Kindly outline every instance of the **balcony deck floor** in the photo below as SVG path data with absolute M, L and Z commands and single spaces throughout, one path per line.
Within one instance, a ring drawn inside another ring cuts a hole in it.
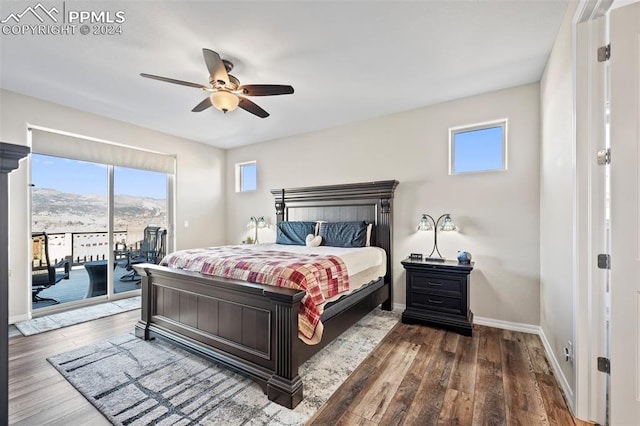
M 81 266 L 74 266 L 70 272 L 69 279 L 64 279 L 53 286 L 40 292 L 39 296 L 45 298 L 52 298 L 59 301 L 62 304 L 68 302 L 85 299 L 89 286 L 89 277 L 85 268 Z M 140 289 L 140 281 L 121 281 L 120 278 L 130 272 L 118 264 L 118 266 L 114 269 L 115 293 L 120 293 L 133 290 Z M 50 301 L 34 302 L 32 306 L 34 310 L 40 308 L 53 305 L 54 303 Z

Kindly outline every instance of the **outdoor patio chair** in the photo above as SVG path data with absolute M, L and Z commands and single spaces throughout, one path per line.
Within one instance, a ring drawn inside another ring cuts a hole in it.
M 165 253 L 166 230 L 161 230 L 161 228 L 156 226 L 147 226 L 144 230 L 144 239 L 140 242 L 139 249 L 131 250 L 127 253 L 127 262 L 125 268 L 131 272 L 121 277 L 120 281 L 140 281 L 141 277 L 136 272 L 133 268 L 134 264 L 149 263 L 156 264 L 161 260 Z
M 63 279 L 69 279 L 70 263 L 65 260 L 61 260 L 55 264 L 51 263 L 49 255 L 49 236 L 44 232 L 32 234 L 33 257 L 32 266 L 32 302 L 51 301 L 55 304 L 60 302 L 55 299 L 38 296 L 40 292 L 55 285 Z

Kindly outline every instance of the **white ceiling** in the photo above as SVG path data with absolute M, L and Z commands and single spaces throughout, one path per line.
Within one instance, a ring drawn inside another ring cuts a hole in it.
M 65 10 L 125 11 L 122 35 L 0 35 L 0 87 L 5 89 L 224 148 L 230 148 L 395 113 L 466 96 L 539 81 L 567 5 L 567 1 L 490 0 L 424 1 L 229 1 L 65 1 Z M 198 89 L 141 78 L 141 72 L 206 84 L 209 78 L 202 55 L 202 47 L 210 48 L 236 65 L 232 73 L 244 84 L 290 84 L 296 89 L 293 95 L 250 98 L 272 115 L 264 120 L 239 109 L 225 115 L 212 108 L 200 113 L 190 112 L 207 94 Z M 0 1 L 0 21 L 38 1 Z M 62 1 L 44 1 L 43 6 L 63 8 Z M 21 23 L 39 23 L 25 14 Z

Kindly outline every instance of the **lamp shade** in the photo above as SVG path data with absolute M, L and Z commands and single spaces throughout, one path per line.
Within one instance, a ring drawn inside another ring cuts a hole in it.
M 225 90 L 219 90 L 214 92 L 210 95 L 210 99 L 213 106 L 217 109 L 224 112 L 232 111 L 236 109 L 239 103 L 239 98 L 235 95 Z
M 267 226 L 266 220 L 265 220 L 263 216 L 258 217 L 254 216 L 252 216 L 248 222 L 247 224 L 247 228 L 252 228 L 250 229 L 257 228 L 266 228 Z
M 457 227 L 456 226 L 449 215 L 447 213 L 444 218 L 441 227 L 440 225 L 440 230 L 443 231 L 457 231 Z
M 263 228 L 267 227 L 266 221 L 265 220 L 263 216 L 259 217 L 256 224 L 257 228 Z
M 429 231 L 433 230 L 433 227 L 428 217 L 428 215 L 424 214 L 423 214 L 417 226 L 417 229 L 421 231 Z
M 253 244 L 258 244 L 258 229 L 267 227 L 267 225 L 266 221 L 263 216 L 258 217 L 254 216 L 252 216 L 247 224 L 247 227 L 255 230 L 254 238 L 252 240 Z M 251 241 L 251 237 L 247 237 L 247 240 Z

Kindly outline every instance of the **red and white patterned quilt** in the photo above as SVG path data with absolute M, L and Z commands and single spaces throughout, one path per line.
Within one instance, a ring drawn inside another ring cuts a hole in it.
M 306 254 L 267 250 L 256 250 L 246 246 L 222 246 L 179 251 L 168 255 L 162 260 L 161 265 L 227 278 L 306 291 L 300 305 L 299 317 L 299 333 L 308 343 L 316 343 L 320 341 L 323 326 L 319 326 L 324 303 L 329 298 L 349 290 L 349 280 L 346 266 L 340 257 L 332 255 Z

